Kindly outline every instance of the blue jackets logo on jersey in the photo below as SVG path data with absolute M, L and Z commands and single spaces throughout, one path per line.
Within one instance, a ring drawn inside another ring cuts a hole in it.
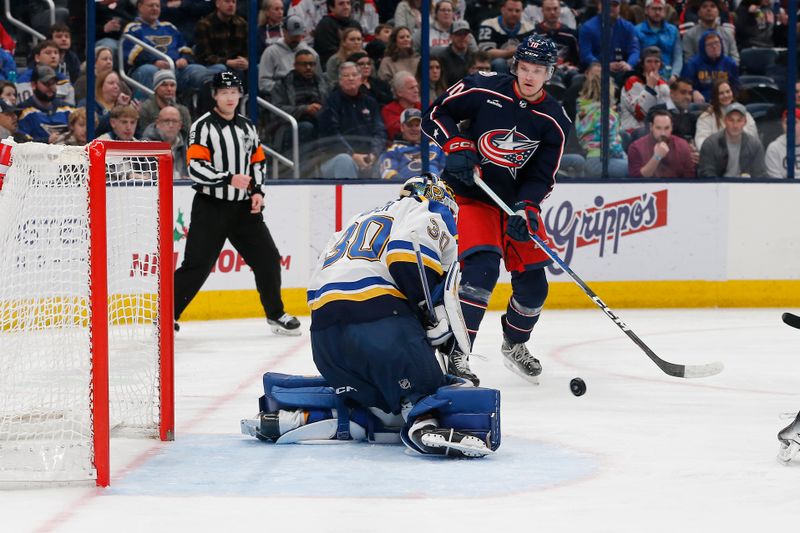
M 478 144 L 479 151 L 484 158 L 484 162 L 488 162 L 501 167 L 507 168 L 515 179 L 517 171 L 527 162 L 539 146 L 540 141 L 533 141 L 519 131 L 515 127 L 511 130 L 503 129 L 493 129 L 480 136 Z

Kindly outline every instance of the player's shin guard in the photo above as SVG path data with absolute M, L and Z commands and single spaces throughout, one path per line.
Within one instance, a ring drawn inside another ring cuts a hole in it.
M 531 308 L 520 305 L 512 295 L 509 301 L 506 312 L 502 318 L 502 328 L 505 336 L 511 343 L 518 344 L 523 343 L 528 341 L 534 326 L 538 320 L 543 307 Z
M 539 321 L 540 314 L 548 292 L 548 283 L 543 269 L 512 273 L 512 296 L 509 301 L 503 321 L 503 331 L 505 336 L 511 344 L 520 344 L 528 341 L 535 324 Z
M 459 299 L 461 303 L 462 311 L 469 335 L 471 344 L 473 344 L 478 330 L 486 311 L 491 294 L 491 290 L 487 290 L 483 288 L 474 286 L 470 284 L 462 282 L 459 292 Z
M 471 343 L 473 343 L 481 322 L 484 316 L 492 292 L 499 276 L 500 255 L 492 252 L 478 252 L 468 256 L 464 259 L 461 274 L 461 285 L 459 289 L 459 296 L 464 320 L 470 336 Z

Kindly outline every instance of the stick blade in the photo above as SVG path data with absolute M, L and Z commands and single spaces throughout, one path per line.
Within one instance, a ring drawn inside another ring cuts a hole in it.
M 696 365 L 684 365 L 683 378 L 700 378 L 712 376 L 721 373 L 724 368 L 723 362 L 713 362 L 708 364 Z
M 796 329 L 800 329 L 800 316 L 795 315 L 791 313 L 786 312 L 782 314 L 782 321 L 786 324 Z

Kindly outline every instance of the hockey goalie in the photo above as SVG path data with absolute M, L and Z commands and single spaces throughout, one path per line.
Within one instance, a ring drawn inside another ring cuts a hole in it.
M 308 302 L 312 311 L 311 340 L 314 362 L 322 376 L 310 377 L 270 373 L 264 375 L 264 394 L 259 401 L 259 416 L 253 420 L 242 420 L 242 432 L 275 443 L 354 441 L 385 443 L 401 442 L 419 454 L 455 457 L 484 457 L 500 447 L 499 390 L 475 387 L 468 381 L 445 374 L 443 359 L 456 347 L 469 354 L 469 341 L 457 297 L 458 275 L 456 218 L 458 209 L 450 189 L 435 176 L 428 174 L 409 179 L 403 186 L 399 198 L 353 218 L 344 230 L 333 235 L 320 257 L 308 289 Z

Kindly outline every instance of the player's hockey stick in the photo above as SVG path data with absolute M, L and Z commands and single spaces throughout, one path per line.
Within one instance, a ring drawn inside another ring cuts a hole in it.
M 795 315 L 791 313 L 786 312 L 782 314 L 782 321 L 786 324 L 796 329 L 800 329 L 800 316 Z
M 657 356 L 629 327 L 621 318 L 612 311 L 588 285 L 540 238 L 536 235 L 531 235 L 532 240 L 563 270 L 569 275 L 572 279 L 597 306 L 655 363 L 663 372 L 671 376 L 683 378 L 694 378 L 711 376 L 720 373 L 723 369 L 723 364 L 719 362 L 697 365 L 688 365 L 678 364 L 666 361 Z M 504 211 L 511 217 L 515 214 L 502 200 L 481 178 L 477 169 L 474 175 L 475 183 Z

